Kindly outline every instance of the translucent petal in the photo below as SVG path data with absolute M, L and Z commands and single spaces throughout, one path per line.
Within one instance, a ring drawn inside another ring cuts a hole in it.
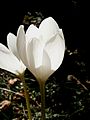
M 44 19 L 41 23 L 39 27 L 39 30 L 42 35 L 43 41 L 45 43 L 53 36 L 59 31 L 59 27 L 55 20 L 51 17 L 47 17 L 49 18 Z
M 42 65 L 38 68 L 36 70 L 36 77 L 39 82 L 43 80 L 46 81 L 54 71 L 52 70 L 51 69 L 51 63 L 48 55 L 44 50 L 43 53 L 43 58 Z
M 59 35 L 60 35 L 62 39 L 64 39 L 64 35 L 62 29 L 59 29 Z
M 35 66 L 35 68 L 37 68 L 41 66 L 42 65 L 43 51 L 43 47 L 41 43 L 38 39 L 34 38 L 33 37 L 32 44 L 33 49 L 32 50 L 34 58 Z
M 50 58 L 51 64 L 51 69 L 53 70 L 57 70 L 61 64 L 63 60 L 64 56 L 65 48 L 65 43 L 64 38 L 63 40 L 59 34 L 56 34 L 55 36 L 50 39 L 47 43 L 45 47 L 45 50 Z
M 17 50 L 17 44 L 16 46 L 17 42 L 17 39 L 15 35 L 11 33 L 10 32 L 7 36 L 7 43 L 8 47 L 13 54 L 19 59 L 19 56 Z
M 17 75 L 19 75 L 17 74 L 22 71 L 19 70 L 21 70 L 21 66 L 19 60 L 6 48 L 8 47 L 6 47 L 2 44 L 0 44 L 0 68 L 4 69 Z
M 26 56 L 27 46 L 27 41 L 26 41 L 24 29 L 22 25 L 21 25 L 18 30 L 17 35 L 17 48 L 20 58 L 22 61 L 26 66 L 27 67 L 28 67 L 27 54 Z
M 35 38 L 39 39 L 40 35 L 39 30 L 37 27 L 32 24 L 32 25 L 29 26 L 26 32 L 26 39 L 30 41 L 32 39 L 30 38 Z
M 31 42 L 28 44 L 27 49 L 27 56 L 29 65 L 29 69 L 35 76 L 35 72 L 36 70 L 35 71 L 36 68 L 41 66 L 42 64 L 43 50 L 42 46 L 39 41 L 40 40 L 38 40 L 35 38 L 33 38 Z
M 55 71 L 51 70 L 51 65 L 49 57 L 45 51 L 43 51 L 42 62 L 41 66 L 40 66 L 36 68 L 35 66 L 35 62 L 34 62 L 36 57 L 34 57 L 33 52 L 33 43 L 36 41 L 33 42 L 33 40 L 28 46 L 28 51 L 32 51 L 32 52 L 28 53 L 27 51 L 28 57 L 29 68 L 28 68 L 31 72 L 37 79 L 40 83 L 41 80 L 45 80 L 46 81 L 50 75 Z
M 35 76 L 36 75 L 35 72 L 36 74 L 35 65 L 33 53 L 33 42 L 31 41 L 27 46 L 27 54 L 28 66 L 29 64 L 28 68 L 33 75 Z

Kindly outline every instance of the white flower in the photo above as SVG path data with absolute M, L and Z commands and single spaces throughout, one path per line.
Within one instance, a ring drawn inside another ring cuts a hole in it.
M 11 33 L 10 32 L 7 36 L 7 41 L 8 49 L 7 47 L 0 43 L 0 68 L 1 68 L 8 71 L 17 75 L 21 74 L 25 71 L 26 67 L 25 66 L 20 59 L 18 54 L 17 49 L 16 43 L 17 41 L 17 37 Z
M 17 48 L 21 59 L 26 66 L 37 79 L 38 81 L 42 80 L 46 81 L 52 73 L 56 71 L 60 66 L 62 62 L 64 57 L 65 47 L 65 42 L 63 34 L 62 29 L 61 30 L 55 20 L 51 17 L 47 17 L 49 18 L 44 19 L 41 23 L 39 27 L 40 28 L 38 28 L 32 24 L 32 25 L 29 26 L 25 35 L 24 29 L 25 28 L 21 25 L 18 30 L 17 39 Z

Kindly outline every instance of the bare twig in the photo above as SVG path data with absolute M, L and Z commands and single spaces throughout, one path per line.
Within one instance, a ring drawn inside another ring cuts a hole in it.
M 71 75 L 68 75 L 68 80 L 74 80 L 78 83 L 76 84 L 80 84 L 85 90 L 88 90 L 86 86 L 79 81 L 81 80 L 78 80 L 75 76 Z
M 17 92 L 15 92 L 11 90 L 4 88 L 2 88 L 0 87 L 1 90 L 10 92 L 17 95 L 22 96 L 23 96 L 21 93 Z

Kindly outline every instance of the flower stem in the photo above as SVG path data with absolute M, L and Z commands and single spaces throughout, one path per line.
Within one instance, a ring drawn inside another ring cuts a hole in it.
M 27 88 L 24 77 L 24 74 L 21 74 L 20 77 L 23 83 L 24 91 L 25 93 L 26 103 L 28 114 L 28 116 L 29 120 L 32 120 L 31 112 L 29 99 L 29 95 L 27 91 Z
M 45 120 L 45 82 L 44 81 L 40 81 L 39 83 L 40 87 L 41 99 L 41 120 Z

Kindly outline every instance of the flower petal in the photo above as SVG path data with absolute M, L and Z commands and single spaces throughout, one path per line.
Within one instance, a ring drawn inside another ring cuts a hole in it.
M 2 44 L 0 42 L 0 68 L 4 69 L 17 75 L 19 75 L 17 74 L 22 71 L 20 71 L 21 69 L 20 62 L 19 61 L 9 50 L 9 49 Z
M 29 26 L 26 32 L 26 39 L 30 41 L 32 39 L 30 38 L 35 38 L 39 39 L 40 35 L 39 30 L 37 27 L 32 24 L 32 25 Z
M 31 42 L 30 41 L 27 47 L 27 57 L 29 65 L 29 70 L 35 75 L 36 74 L 35 71 L 36 68 L 41 66 L 42 64 L 43 50 L 42 45 L 41 45 L 39 40 L 35 38 L 33 38 Z M 29 53 L 29 51 L 30 51 L 30 52 Z
M 42 65 L 38 68 L 36 70 L 36 77 L 39 82 L 43 80 L 46 81 L 49 77 L 49 76 L 55 71 L 51 70 L 51 64 L 50 59 L 48 55 L 44 50 L 43 52 L 43 56 Z
M 28 66 L 27 57 L 26 53 L 27 47 L 27 41 L 26 41 L 24 29 L 22 25 L 21 25 L 18 30 L 17 35 L 17 48 L 20 58 L 22 61 L 26 66 L 27 68 Z
M 64 35 L 62 29 L 59 29 L 59 35 L 60 35 L 62 39 L 64 39 Z
M 18 55 L 16 43 L 17 43 L 17 39 L 15 35 L 11 33 L 10 32 L 7 36 L 7 43 L 8 47 L 13 54 L 19 59 L 19 55 Z
M 49 18 L 44 19 L 41 23 L 39 27 L 40 33 L 41 33 L 43 38 L 43 42 L 45 42 L 45 43 L 53 36 L 59 31 L 59 27 L 55 20 L 51 17 L 47 17 Z
M 28 56 L 27 54 L 28 58 L 29 68 L 28 68 L 31 72 L 37 79 L 38 81 L 43 80 L 47 80 L 50 75 L 55 71 L 51 70 L 51 65 L 49 57 L 45 51 L 43 51 L 43 52 L 40 57 L 40 53 L 39 55 L 38 52 L 36 56 L 34 52 L 35 52 L 34 49 L 35 51 L 34 46 L 36 43 L 37 45 L 37 40 L 33 39 L 35 40 L 32 40 L 30 44 L 28 46 L 28 51 L 33 51 L 29 53 L 30 52 L 27 52 Z M 38 65 L 39 63 L 39 65 L 37 68 L 35 65 L 35 60 Z M 41 64 L 40 62 L 41 60 Z
M 38 39 L 34 38 L 33 37 L 32 44 L 33 49 L 32 50 L 35 64 L 35 68 L 37 68 L 41 66 L 42 65 L 43 51 L 43 47 L 41 43 Z
M 27 45 L 27 55 L 28 65 L 29 63 L 28 68 L 33 75 L 35 76 L 36 71 L 35 70 L 35 66 L 33 52 L 33 42 L 32 41 L 28 43 L 30 44 Z M 29 53 L 29 51 L 30 51 L 30 52 Z
M 57 70 L 61 64 L 63 60 L 65 49 L 65 43 L 64 38 L 63 40 L 59 34 L 56 34 L 55 36 L 50 39 L 47 43 L 45 47 L 45 50 L 50 58 L 51 62 L 51 69 L 53 70 Z

